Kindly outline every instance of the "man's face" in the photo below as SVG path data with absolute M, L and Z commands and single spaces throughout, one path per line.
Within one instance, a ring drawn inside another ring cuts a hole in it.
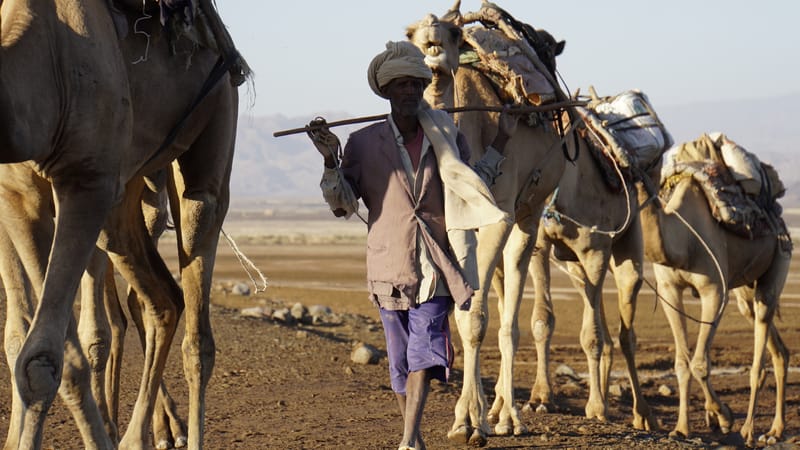
M 419 110 L 423 98 L 423 94 L 428 80 L 412 77 L 400 77 L 392 80 L 384 87 L 384 91 L 390 99 L 391 108 L 393 113 L 397 113 L 403 116 L 415 116 Z

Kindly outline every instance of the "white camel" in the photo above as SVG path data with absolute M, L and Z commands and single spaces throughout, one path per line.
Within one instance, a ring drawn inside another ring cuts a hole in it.
M 487 407 L 479 368 L 479 350 L 487 329 L 489 287 L 493 284 L 500 299 L 498 306 L 501 318 L 499 340 L 502 358 L 499 381 L 496 386 L 495 411 L 498 415 L 494 433 L 520 435 L 527 431 L 514 401 L 512 381 L 514 357 L 519 339 L 517 319 L 527 268 L 534 246 L 537 227 L 546 197 L 553 191 L 564 169 L 565 159 L 561 152 L 561 139 L 544 114 L 539 125 L 521 124 L 506 146 L 503 173 L 491 188 L 498 205 L 514 219 L 513 225 L 505 223 L 478 230 L 478 261 L 480 288 L 474 297 L 469 311 L 456 311 L 455 316 L 464 351 L 464 376 L 462 392 L 455 409 L 455 421 L 447 437 L 454 441 L 483 446 L 490 431 L 487 418 Z M 462 39 L 462 25 L 477 18 L 476 14 L 462 17 L 458 1 L 441 19 L 432 14 L 407 28 L 407 37 L 427 55 L 426 61 L 434 73 L 433 81 L 426 91 L 426 100 L 435 107 L 456 106 L 501 106 L 503 102 L 489 79 L 475 68 L 458 65 L 458 48 Z M 467 138 L 474 160 L 478 160 L 497 133 L 497 113 L 465 112 L 456 114 L 456 123 Z M 558 47 L 550 47 L 551 57 L 557 55 Z
M 670 324 L 675 342 L 675 370 L 678 380 L 680 399 L 677 423 L 671 435 L 686 438 L 690 433 L 688 417 L 689 388 L 691 377 L 699 382 L 705 397 L 706 423 L 725 432 L 731 431 L 733 419 L 730 409 L 718 398 L 710 383 L 711 363 L 709 354 L 714 334 L 731 291 L 736 297 L 740 310 L 754 325 L 754 345 L 752 366 L 750 372 L 750 398 L 747 416 L 740 432 L 749 446 L 754 444 L 753 422 L 759 389 L 764 379 L 763 357 L 765 346 L 771 355 L 776 385 L 776 408 L 772 426 L 763 439 L 774 441 L 782 437 L 785 424 L 785 391 L 789 354 L 773 321 L 791 261 L 791 243 L 779 233 L 748 239 L 723 228 L 713 216 L 707 199 L 699 183 L 691 176 L 677 176 L 661 181 L 662 189 L 654 202 L 644 190 L 639 192 L 640 201 L 646 205 L 641 212 L 646 256 L 653 264 L 657 285 L 657 293 L 663 301 L 663 309 Z M 694 351 L 689 349 L 682 293 L 688 287 L 699 295 L 701 303 L 700 323 Z M 711 154 L 697 155 L 702 160 L 718 159 Z M 658 180 L 660 165 L 650 173 Z

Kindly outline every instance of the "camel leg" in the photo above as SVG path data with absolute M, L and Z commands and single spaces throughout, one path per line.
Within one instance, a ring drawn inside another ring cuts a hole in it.
M 620 321 L 619 330 L 619 338 L 620 346 L 626 362 L 633 400 L 633 425 L 634 429 L 656 430 L 658 425 L 642 392 L 637 372 L 635 359 L 636 339 L 633 324 L 636 311 L 636 301 L 642 282 L 642 270 L 643 254 L 641 237 L 634 237 L 630 233 L 636 233 L 640 236 L 640 230 L 638 226 L 629 230 L 625 237 L 616 241 L 612 246 L 612 257 L 610 262 L 618 293 L 618 305 Z
M 146 229 L 141 207 L 142 179 L 129 181 L 124 202 L 115 209 L 112 220 L 105 231 L 103 244 L 115 267 L 137 293 L 139 313 L 137 328 L 143 335 L 144 366 L 136 403 L 127 430 L 120 443 L 120 448 L 142 448 L 149 438 L 150 424 L 155 408 L 158 391 L 161 385 L 162 374 L 181 311 L 181 292 Z
M 497 435 L 513 435 L 517 436 L 527 433 L 527 429 L 519 417 L 519 412 L 514 400 L 513 385 L 514 361 L 519 342 L 519 334 L 518 319 L 524 284 L 527 276 L 527 270 L 535 242 L 532 235 L 527 231 L 530 227 L 530 223 L 520 222 L 513 227 L 503 251 L 504 287 L 503 292 L 504 296 L 500 298 L 502 305 L 499 309 L 501 322 L 498 332 L 498 340 L 501 356 L 501 364 L 496 391 L 501 407 L 498 422 L 494 429 Z
M 112 441 L 116 443 L 119 439 L 116 420 L 115 416 L 112 420 L 111 407 L 106 396 L 105 372 L 110 354 L 111 338 L 111 329 L 105 307 L 107 303 L 103 298 L 106 293 L 107 274 L 109 267 L 108 257 L 98 249 L 96 249 L 85 272 L 81 282 L 81 303 L 78 327 L 78 336 L 81 347 L 88 360 L 91 378 L 90 383 L 92 393 L 97 403 L 108 433 Z
M 116 287 L 114 272 L 109 261 L 109 267 L 106 271 L 105 278 L 103 300 L 105 304 L 106 318 L 109 325 L 110 341 L 109 353 L 105 373 L 105 391 L 104 395 L 107 403 L 109 420 L 115 424 L 119 424 L 119 393 L 121 378 L 122 360 L 124 351 L 124 338 L 127 328 L 127 319 L 122 310 Z
M 223 117 L 215 117 L 204 130 L 190 149 L 179 157 L 172 165 L 170 199 L 178 242 L 179 261 L 185 304 L 185 331 L 182 348 L 184 370 L 189 390 L 188 448 L 201 449 L 203 444 L 206 388 L 211 377 L 215 360 L 215 345 L 211 326 L 209 309 L 212 277 L 220 233 L 230 200 L 229 184 L 235 139 L 237 92 L 232 89 L 230 99 L 232 105 L 218 105 L 218 110 L 235 112 Z
M 776 392 L 776 407 L 772 427 L 766 437 L 763 436 L 759 439 L 775 441 L 781 438 L 785 424 L 785 377 L 788 366 L 788 353 L 773 322 L 779 298 L 787 276 L 791 255 L 782 253 L 776 253 L 776 258 L 770 268 L 756 283 L 756 289 L 742 287 L 733 291 L 740 311 L 754 326 L 754 342 L 753 361 L 750 373 L 750 396 L 747 417 L 739 432 L 748 446 L 754 446 L 754 418 L 759 392 L 764 380 L 763 354 L 766 345 L 772 357 L 772 362 L 775 374 Z
M 480 229 L 478 235 L 477 259 L 481 283 L 480 288 L 473 297 L 468 312 L 456 308 L 454 315 L 463 348 L 464 368 L 462 391 L 455 407 L 455 419 L 452 427 L 448 434 L 450 440 L 459 443 L 472 442 L 476 445 L 484 446 L 490 430 L 487 420 L 486 400 L 480 377 L 479 353 L 488 325 L 488 296 L 489 282 L 492 278 L 503 248 L 511 229 L 505 222 Z
M 657 284 L 657 293 L 662 303 L 662 309 L 669 323 L 673 336 L 675 348 L 675 357 L 674 368 L 678 384 L 679 397 L 678 418 L 674 429 L 668 434 L 673 438 L 687 438 L 689 434 L 688 407 L 689 392 L 691 380 L 691 373 L 689 367 L 689 348 L 684 305 L 682 297 L 682 290 L 678 288 L 677 281 L 673 279 L 671 268 L 658 264 L 652 264 Z
M 10 374 L 11 388 L 11 413 L 9 418 L 7 435 L 4 450 L 18 449 L 19 445 L 19 437 L 23 423 L 23 407 L 16 386 L 14 371 L 17 356 L 26 336 L 33 309 L 32 295 L 20 260 L 14 257 L 16 252 L 4 228 L 0 232 L 0 276 L 2 280 L 6 298 L 6 319 L 4 331 L 4 349 Z
M 609 257 L 598 251 L 590 249 L 585 249 L 576 253 L 581 263 L 567 263 L 568 269 L 573 274 L 572 283 L 582 296 L 584 303 L 584 308 L 580 338 L 581 345 L 587 358 L 590 393 L 585 409 L 586 417 L 606 421 L 608 380 L 611 366 L 611 353 L 613 346 L 607 329 L 602 301 L 602 286 L 608 267 Z
M 710 379 L 711 366 L 710 351 L 716 329 L 719 312 L 724 298 L 727 293 L 705 276 L 699 275 L 693 275 L 694 282 L 692 284 L 696 287 L 701 299 L 701 319 L 704 323 L 700 324 L 694 353 L 690 367 L 693 376 L 699 383 L 705 397 L 706 422 L 709 427 L 713 429 L 719 428 L 722 433 L 727 434 L 731 429 L 733 421 L 732 414 L 728 406 L 721 401 L 712 386 Z
M 550 265 L 549 261 L 551 246 L 544 238 L 541 226 L 538 231 L 537 248 L 533 253 L 529 267 L 529 272 L 533 281 L 534 295 L 534 304 L 531 319 L 531 328 L 537 356 L 537 365 L 535 381 L 532 387 L 528 405 L 538 413 L 554 412 L 555 408 L 549 371 L 550 355 L 549 349 L 551 339 L 555 326 L 555 318 L 550 290 Z

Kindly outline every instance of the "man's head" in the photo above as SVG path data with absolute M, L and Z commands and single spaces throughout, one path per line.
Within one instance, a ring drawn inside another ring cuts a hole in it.
M 384 98 L 389 99 L 392 104 L 392 109 L 402 113 L 415 113 L 422 101 L 422 95 L 426 86 L 430 83 L 432 76 L 431 71 L 424 62 L 424 56 L 418 48 L 409 42 L 405 41 L 394 42 L 390 41 L 386 45 L 386 50 L 375 57 L 370 64 L 367 73 L 369 85 L 376 94 Z

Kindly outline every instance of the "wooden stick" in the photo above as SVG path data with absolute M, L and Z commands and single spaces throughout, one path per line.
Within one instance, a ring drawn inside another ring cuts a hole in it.
M 319 125 L 311 126 L 307 126 L 287 130 L 277 131 L 273 133 L 273 137 L 279 137 L 307 132 L 313 130 L 325 127 L 329 128 L 339 126 L 382 120 L 386 118 L 387 114 L 376 115 L 354 118 L 331 122 Z M 543 112 L 578 106 L 584 106 L 588 103 L 585 101 L 567 101 L 538 106 L 516 106 L 509 108 L 509 112 L 515 114 L 524 114 L 536 112 Z M 450 113 L 473 112 L 479 111 L 492 112 L 501 112 L 506 108 L 502 106 L 466 106 L 462 107 L 442 108 L 442 110 Z

